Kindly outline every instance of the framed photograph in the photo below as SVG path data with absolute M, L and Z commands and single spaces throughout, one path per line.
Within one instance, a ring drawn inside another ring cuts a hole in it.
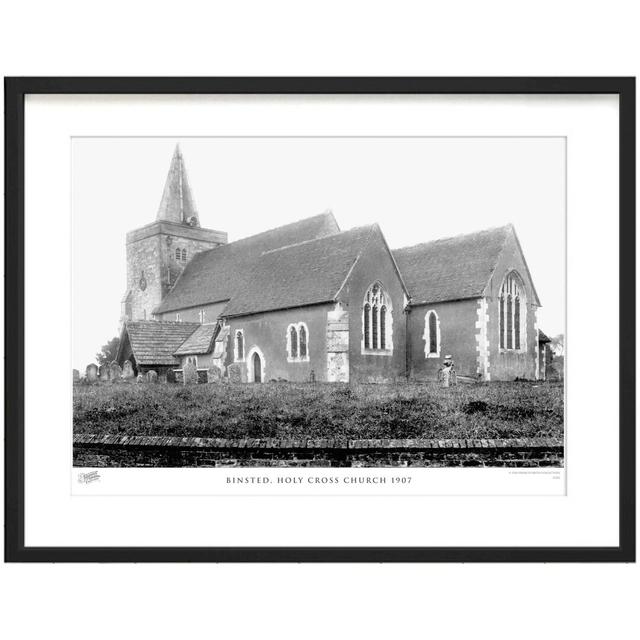
M 11 561 L 213 561 L 358 562 L 635 561 L 635 80 L 631 78 L 6 78 L 5 82 L 6 360 L 6 560 Z

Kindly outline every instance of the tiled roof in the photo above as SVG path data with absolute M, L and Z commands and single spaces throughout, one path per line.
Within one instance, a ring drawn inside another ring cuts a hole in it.
M 394 250 L 393 254 L 407 286 L 413 304 L 472 298 L 481 296 L 496 265 L 511 225 L 501 227 L 434 241 L 400 249 Z
M 369 225 L 342 232 L 326 237 L 297 244 L 264 253 L 254 264 L 243 284 L 234 295 L 221 315 L 234 316 L 332 301 L 338 293 L 368 240 L 375 231 L 380 232 L 377 225 Z
M 541 330 L 539 330 L 538 333 L 538 342 L 541 343 L 548 343 L 552 342 L 550 338 Z
M 170 292 L 154 311 L 159 313 L 222 301 L 229 300 L 238 289 L 257 258 L 264 252 L 309 240 L 323 237 L 340 231 L 332 213 L 324 213 L 196 254 L 187 265 Z
M 217 323 L 202 324 L 194 331 L 178 349 L 174 352 L 176 356 L 207 353 L 210 351 L 217 327 Z
M 189 336 L 202 325 L 195 323 L 156 321 L 128 321 L 124 329 L 127 333 L 136 362 L 140 365 L 172 365 L 178 363 L 173 355 Z

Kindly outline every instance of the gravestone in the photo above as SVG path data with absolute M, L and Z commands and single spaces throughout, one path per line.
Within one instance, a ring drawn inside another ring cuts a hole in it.
M 107 364 L 102 364 L 99 369 L 99 373 L 100 381 L 103 382 L 109 382 L 110 371 L 109 370 L 109 365 Z
M 227 371 L 229 380 L 229 382 L 234 383 L 240 383 L 242 379 L 241 365 L 238 363 L 232 363 L 227 367 Z
M 79 370 L 75 369 L 73 369 L 73 383 L 78 383 L 80 379 L 80 377 Z
M 143 383 L 145 382 L 145 378 L 143 374 L 141 373 L 139 373 L 137 377 L 136 381 L 138 384 Z
M 192 362 L 187 362 L 183 368 L 183 380 L 185 385 L 198 384 L 198 374 L 196 365 Z
M 176 375 L 175 371 L 172 369 L 168 369 L 167 371 L 166 378 L 166 382 L 170 384 L 176 383 L 177 382 Z
M 147 381 L 150 383 L 157 383 L 158 381 L 158 375 L 156 371 L 152 370 L 150 370 L 147 374 Z
M 131 362 L 128 360 L 126 360 L 123 365 L 122 374 L 123 379 L 128 380 L 129 380 L 135 376 L 134 371 Z
M 110 379 L 113 383 L 119 381 L 122 377 L 122 369 L 116 361 L 113 361 L 109 367 L 109 371 Z
M 222 372 L 218 366 L 213 365 L 208 368 L 207 374 L 207 379 L 209 383 L 219 383 L 222 376 Z
M 86 366 L 86 378 L 88 382 L 96 382 L 98 375 L 98 366 L 92 363 Z
M 315 383 L 316 381 L 316 377 L 315 370 L 313 369 L 311 369 L 309 375 L 309 382 L 311 383 Z

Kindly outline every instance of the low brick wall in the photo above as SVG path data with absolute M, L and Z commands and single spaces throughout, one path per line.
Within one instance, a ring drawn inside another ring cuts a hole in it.
M 184 437 L 140 436 L 103 436 L 76 434 L 74 438 L 73 466 L 96 467 L 230 467 L 234 466 L 273 467 L 469 467 L 562 467 L 564 446 L 561 439 L 545 438 L 525 439 L 449 440 L 410 439 L 355 440 L 337 439 L 231 439 Z

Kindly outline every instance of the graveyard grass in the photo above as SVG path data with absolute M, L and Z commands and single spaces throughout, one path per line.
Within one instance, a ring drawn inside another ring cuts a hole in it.
M 155 384 L 74 384 L 74 433 L 92 434 L 182 436 L 232 438 L 316 438 L 320 437 L 371 438 L 496 438 L 563 437 L 564 397 L 562 382 L 494 382 L 461 385 L 445 389 L 434 383 L 418 383 L 355 385 L 268 383 L 260 385 L 208 384 L 193 386 Z

